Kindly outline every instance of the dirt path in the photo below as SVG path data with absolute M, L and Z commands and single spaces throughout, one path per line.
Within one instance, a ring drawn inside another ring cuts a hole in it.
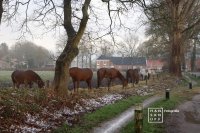
M 92 132 L 95 133 L 118 133 L 120 129 L 134 118 L 134 107 L 132 107 L 130 108 L 118 116 L 110 120 L 105 122 L 106 123 L 102 123 L 99 127 L 95 127 Z M 160 100 L 162 98 L 159 96 L 156 96 L 152 97 L 148 99 L 143 102 L 143 106 L 144 108 L 148 107 L 148 106 L 156 101 Z
M 190 101 L 188 101 L 178 106 L 177 109 L 181 112 L 177 113 L 173 113 L 167 118 L 166 123 L 166 132 L 169 133 L 199 133 L 200 131 L 200 94 L 199 94 L 195 96 L 194 96 L 192 100 Z
M 189 82 L 193 83 L 192 84 L 192 85 L 196 85 L 198 83 L 195 81 L 190 79 L 192 78 L 188 77 L 184 72 L 183 75 L 188 81 Z

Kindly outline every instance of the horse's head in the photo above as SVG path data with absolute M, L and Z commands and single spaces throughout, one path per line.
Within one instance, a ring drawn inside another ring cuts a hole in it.
M 37 81 L 38 85 L 39 88 L 43 88 L 45 85 L 45 83 L 41 80 L 39 80 Z

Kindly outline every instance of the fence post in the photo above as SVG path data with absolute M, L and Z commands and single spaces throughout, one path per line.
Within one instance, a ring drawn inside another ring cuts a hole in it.
M 143 132 L 142 127 L 143 129 L 143 116 L 142 112 L 143 114 L 143 109 L 142 104 L 138 104 L 135 108 L 135 128 L 134 126 L 135 130 L 135 133 L 142 133 Z
M 165 93 L 166 95 L 166 100 L 170 99 L 170 89 L 166 89 Z
M 192 82 L 189 82 L 189 89 L 192 89 Z

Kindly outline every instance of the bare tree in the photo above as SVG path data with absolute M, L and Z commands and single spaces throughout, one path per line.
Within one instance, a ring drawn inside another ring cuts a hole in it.
M 136 56 L 137 53 L 136 50 L 139 40 L 137 36 L 133 35 L 129 34 L 131 35 L 126 36 L 125 40 L 123 41 L 125 42 L 121 42 L 116 46 L 118 47 L 118 51 L 117 53 L 127 57 L 132 57 Z
M 104 40 L 102 40 L 98 43 L 100 43 L 99 51 L 100 49 L 100 54 L 106 56 L 112 56 L 114 53 L 114 44 L 113 46 L 112 42 L 108 41 L 103 39 Z
M 49 52 L 48 50 L 42 47 L 40 47 L 29 41 L 22 41 L 17 43 L 11 47 L 10 53 L 12 56 L 12 58 L 14 58 L 18 60 L 18 67 L 31 68 L 40 68 L 45 65 L 53 62 L 48 58 L 50 57 Z M 24 62 L 27 65 L 20 64 L 20 63 Z
M 196 71 L 197 66 L 196 65 L 196 60 L 197 56 L 196 58 L 197 51 L 197 47 L 200 42 L 200 37 L 198 36 L 192 40 L 192 46 L 191 59 L 191 63 L 190 61 L 191 65 L 191 71 Z
M 21 24 L 19 28 L 21 32 L 22 37 L 26 35 L 26 33 L 32 34 L 31 29 L 35 25 L 39 26 L 43 26 L 48 30 L 45 32 L 49 32 L 63 26 L 67 34 L 67 41 L 65 46 L 62 52 L 56 61 L 55 73 L 54 80 L 54 89 L 59 97 L 66 97 L 67 93 L 67 89 L 69 76 L 69 68 L 72 61 L 78 54 L 79 52 L 78 46 L 81 39 L 85 31 L 87 23 L 89 18 L 88 10 L 90 7 L 90 12 L 95 19 L 93 19 L 96 25 L 103 27 L 103 28 L 93 34 L 98 38 L 108 35 L 111 35 L 114 42 L 114 33 L 112 29 L 116 28 L 118 24 L 121 27 L 123 27 L 120 17 L 124 12 L 128 11 L 128 7 L 134 3 L 140 0 L 121 1 L 123 0 L 109 1 L 103 1 L 107 7 L 106 11 L 109 17 L 109 22 L 108 26 L 103 26 L 102 24 L 98 24 L 96 17 L 97 15 L 93 9 L 91 5 L 91 0 L 76 1 L 68 0 L 59 1 L 49 0 L 40 0 L 36 1 L 26 0 L 7 0 L 0 4 L 3 5 L 5 12 L 3 15 L 5 20 L 9 23 L 14 23 L 20 16 L 24 15 L 23 19 L 20 20 Z M 24 12 L 23 15 L 19 13 Z M 34 8 L 30 8 L 31 5 Z M 2 12 L 0 9 L 0 15 Z M 116 21 L 114 20 L 119 19 Z
M 148 6 L 143 2 L 142 6 L 144 7 L 145 14 L 152 23 L 156 24 L 156 25 L 160 31 L 164 31 L 166 30 L 163 30 L 163 26 L 169 32 L 166 32 L 169 39 L 170 49 L 170 72 L 176 75 L 177 76 L 181 76 L 181 64 L 183 63 L 184 59 L 183 59 L 185 51 L 185 46 L 184 42 L 186 42 L 186 39 L 190 38 L 195 31 L 196 28 L 199 27 L 200 23 L 200 18 L 198 14 L 200 13 L 199 6 L 200 8 L 200 2 L 197 0 L 192 0 L 188 1 L 184 0 L 162 0 L 160 1 L 156 0 L 152 0 Z M 192 19 L 194 21 L 188 21 Z
M 3 11 L 3 0 L 0 0 L 0 24 L 1 22 Z

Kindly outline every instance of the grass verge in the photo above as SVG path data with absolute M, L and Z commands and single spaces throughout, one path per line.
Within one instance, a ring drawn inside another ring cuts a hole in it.
M 94 112 L 86 114 L 81 118 L 81 122 L 80 123 L 73 126 L 74 127 L 67 126 L 69 125 L 64 124 L 59 128 L 54 131 L 54 133 L 85 133 L 89 132 L 92 128 L 97 126 L 99 124 L 106 120 L 110 119 L 116 116 L 127 109 L 131 106 L 136 105 L 134 104 L 140 103 L 150 96 L 132 96 L 126 99 L 121 100 L 113 104 L 105 106 L 99 109 Z
M 157 108 L 170 109 L 168 110 L 173 109 L 179 105 L 179 104 L 185 100 L 189 100 L 194 95 L 198 92 L 199 94 L 198 88 L 196 88 L 192 90 L 185 90 L 181 92 L 180 91 L 176 92 L 172 95 L 171 94 L 170 100 L 161 100 L 156 102 L 152 105 L 149 107 Z M 164 132 L 164 123 L 159 123 L 161 124 L 155 123 L 148 123 L 148 110 L 147 108 L 143 110 L 143 132 L 146 133 L 160 133 Z M 129 122 L 124 128 L 121 129 L 120 133 L 134 133 L 134 121 Z M 164 113 L 164 121 L 168 114 L 170 113 Z

